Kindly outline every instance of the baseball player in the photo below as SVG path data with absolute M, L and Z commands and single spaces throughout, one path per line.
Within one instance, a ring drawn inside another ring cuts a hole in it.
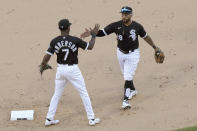
M 142 25 L 135 21 L 131 19 L 132 17 L 132 8 L 127 6 L 124 7 L 122 7 L 121 12 L 122 16 L 122 20 L 115 22 L 112 23 L 107 26 L 103 29 L 98 31 L 97 36 L 98 37 L 102 37 L 108 35 L 112 33 L 115 33 L 117 37 L 117 57 L 120 65 L 121 71 L 124 77 L 125 82 L 124 87 L 124 99 L 122 104 L 122 108 L 125 109 L 129 109 L 131 106 L 128 101 L 130 99 L 137 94 L 133 81 L 133 79 L 135 72 L 136 71 L 140 56 L 139 44 L 138 37 L 139 36 L 145 40 L 150 46 L 152 46 L 155 51 L 155 53 L 159 51 L 160 54 L 161 50 L 157 47 L 155 45 L 150 36 L 147 34 Z M 81 38 L 84 38 L 90 35 L 90 32 L 87 28 L 85 32 L 81 34 Z M 163 56 L 162 59 L 163 57 L 162 61 L 163 63 L 164 57 Z
M 97 33 L 99 29 L 99 25 L 95 25 L 94 29 L 91 29 L 91 35 L 92 35 L 91 39 L 88 43 L 84 41 L 79 38 L 69 35 L 70 30 L 70 26 L 71 24 L 68 19 L 63 19 L 59 21 L 59 27 L 61 34 L 52 40 L 40 66 L 40 71 L 44 71 L 43 70 L 47 64 L 53 54 L 56 53 L 57 57 L 57 69 L 55 81 L 55 91 L 50 103 L 49 109 L 46 117 L 45 126 L 53 125 L 59 123 L 59 120 L 54 120 L 54 118 L 58 104 L 58 103 L 66 85 L 69 82 L 77 89 L 80 95 L 84 105 L 89 121 L 89 125 L 94 125 L 100 122 L 100 119 L 95 117 L 92 107 L 91 103 L 85 84 L 84 79 L 78 66 L 78 48 L 82 48 L 84 50 L 92 50 L 95 42 L 96 36 Z

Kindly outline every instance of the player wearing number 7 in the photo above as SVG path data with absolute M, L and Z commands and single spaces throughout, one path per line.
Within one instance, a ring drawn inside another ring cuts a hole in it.
M 89 50 L 93 49 L 94 43 L 95 43 L 96 35 L 99 29 L 99 25 L 97 23 L 93 29 L 90 28 L 92 37 L 91 36 L 91 40 L 88 43 L 84 41 L 79 38 L 69 35 L 70 30 L 70 26 L 71 24 L 68 19 L 63 19 L 59 21 L 59 28 L 61 32 L 61 35 L 56 37 L 52 40 L 48 49 L 45 55 L 41 64 L 41 67 L 44 67 L 48 62 L 53 54 L 56 53 L 57 57 L 57 69 L 55 81 L 55 91 L 50 103 L 49 109 L 47 115 L 45 123 L 45 126 L 57 124 L 59 123 L 59 120 L 54 120 L 54 118 L 58 104 L 58 103 L 66 85 L 69 82 L 77 89 L 80 95 L 84 105 L 89 121 L 89 125 L 94 125 L 100 122 L 99 118 L 95 118 L 95 116 L 92 108 L 91 103 L 85 84 L 84 79 L 82 75 L 78 66 L 78 48 L 81 48 L 85 50 Z

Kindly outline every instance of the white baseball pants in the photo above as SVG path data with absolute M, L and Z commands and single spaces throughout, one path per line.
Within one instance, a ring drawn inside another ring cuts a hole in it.
M 124 80 L 129 80 L 127 81 L 133 80 L 133 78 L 135 74 L 135 72 L 137 68 L 137 66 L 139 62 L 140 57 L 140 53 L 139 48 L 134 50 L 134 51 L 127 54 L 122 53 L 117 47 L 117 57 L 120 65 L 121 71 L 124 77 Z
M 58 103 L 61 97 L 65 87 L 68 82 L 72 82 L 71 83 L 78 91 L 80 95 L 84 105 L 87 115 L 88 119 L 94 119 L 94 114 L 89 96 L 87 91 L 86 88 L 85 84 L 84 79 L 79 68 L 78 69 L 78 65 L 74 65 L 70 66 L 66 65 L 62 65 L 58 64 L 56 75 L 55 86 L 55 91 L 50 103 L 49 109 L 47 114 L 47 118 L 50 119 L 54 119 L 55 114 L 57 109 Z

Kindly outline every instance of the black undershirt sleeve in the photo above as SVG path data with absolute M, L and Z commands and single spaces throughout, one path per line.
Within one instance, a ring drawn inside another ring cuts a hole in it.
M 47 54 L 53 55 L 55 51 L 55 43 L 53 39 L 50 43 L 50 45 L 48 49 L 47 50 Z
M 142 38 L 146 36 L 146 32 L 143 27 L 143 26 L 139 24 L 139 29 L 140 27 L 139 34 L 141 38 L 142 36 Z
M 98 37 L 102 37 L 108 35 L 112 33 L 114 33 L 116 24 L 115 22 L 113 23 L 112 23 L 106 26 L 103 30 L 99 30 L 97 34 Z
M 105 36 L 104 32 L 101 30 L 99 30 L 96 36 L 98 37 L 102 37 Z
M 82 40 L 83 39 L 78 39 L 78 47 L 82 48 L 84 50 L 89 47 L 87 47 L 88 45 L 86 44 L 88 43 Z

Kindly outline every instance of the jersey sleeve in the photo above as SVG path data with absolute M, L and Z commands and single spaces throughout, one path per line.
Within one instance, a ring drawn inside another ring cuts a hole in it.
M 115 32 L 115 28 L 116 24 L 114 23 L 112 23 L 108 25 L 103 29 L 102 30 L 105 35 L 108 35 Z
M 145 31 L 143 26 L 139 24 L 139 34 L 141 38 L 145 38 L 147 35 L 146 31 Z
M 89 45 L 90 44 L 86 42 L 81 39 L 78 38 L 78 44 L 77 42 L 78 47 L 84 49 L 82 50 L 87 50 Z
M 50 42 L 50 43 L 49 47 L 46 52 L 47 54 L 52 55 L 53 55 L 55 51 L 55 46 L 54 48 L 55 44 L 53 40 Z

